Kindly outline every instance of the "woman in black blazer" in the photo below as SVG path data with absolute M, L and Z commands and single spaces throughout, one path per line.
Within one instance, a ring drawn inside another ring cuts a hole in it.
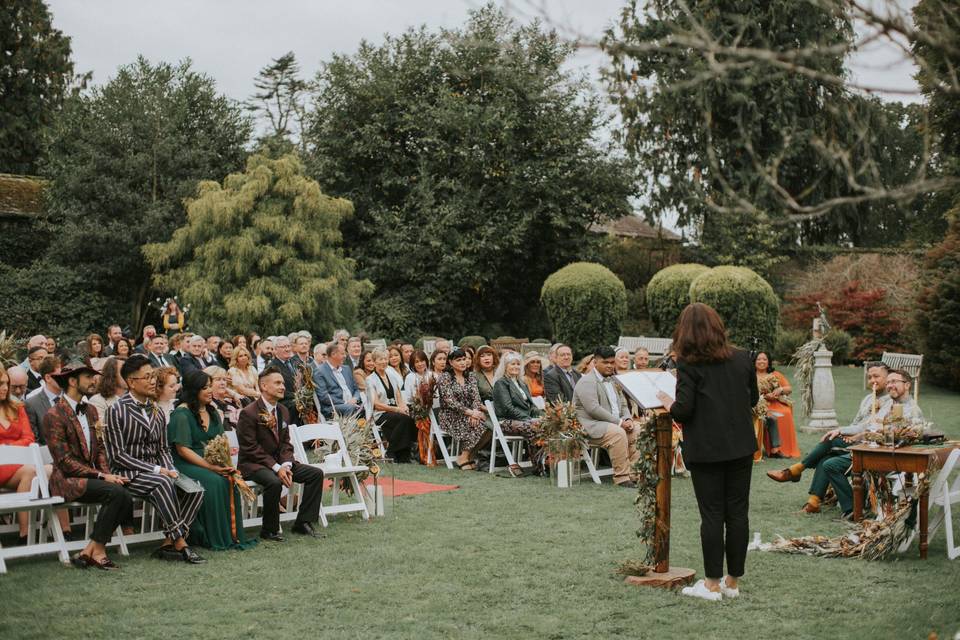
M 497 372 L 497 379 L 493 386 L 493 402 L 496 415 L 504 434 L 525 437 L 528 450 L 528 456 L 538 469 L 541 464 L 541 455 L 533 443 L 539 435 L 539 420 L 542 414 L 533 401 L 533 397 L 522 375 L 522 358 L 517 352 L 506 353 Z M 520 477 L 523 473 L 519 465 L 513 464 L 509 469 L 512 476 Z
M 684 308 L 673 336 L 673 348 L 676 352 L 678 377 L 675 402 L 663 393 L 659 398 L 675 420 L 683 426 L 684 458 L 690 471 L 701 516 L 701 540 L 706 579 L 682 590 L 684 594 L 714 600 L 739 596 L 738 581 L 743 574 L 749 535 L 748 509 L 753 457 L 757 444 L 753 428 L 752 410 L 759 398 L 755 369 L 748 353 L 731 347 L 727 340 L 724 324 L 714 309 L 702 303 L 694 303 Z M 724 554 L 726 558 L 728 573 L 723 577 Z

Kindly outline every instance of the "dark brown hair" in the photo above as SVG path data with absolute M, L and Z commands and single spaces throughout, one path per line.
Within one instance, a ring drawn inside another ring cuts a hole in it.
M 473 359 L 474 370 L 478 373 L 482 373 L 482 368 L 480 364 L 480 356 L 490 353 L 493 357 L 492 367 L 495 371 L 499 363 L 500 358 L 495 349 L 487 345 L 482 345 L 477 350 Z
M 682 311 L 672 338 L 672 349 L 676 352 L 678 361 L 692 364 L 721 362 L 730 358 L 732 354 L 723 321 L 713 308 L 703 303 L 692 303 Z

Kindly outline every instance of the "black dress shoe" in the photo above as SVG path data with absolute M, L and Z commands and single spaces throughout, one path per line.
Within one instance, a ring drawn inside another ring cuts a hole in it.
M 266 540 L 276 542 L 284 542 L 284 537 L 278 532 L 269 532 L 261 531 L 259 535 L 260 538 Z
M 207 563 L 205 559 L 195 552 L 188 546 L 185 546 L 178 552 L 182 561 L 191 564 L 202 564 Z
M 295 523 L 291 530 L 295 533 L 316 538 L 324 538 L 327 536 L 323 533 L 317 532 L 310 523 L 306 522 L 301 523 Z
M 71 564 L 76 567 L 82 569 L 86 569 L 89 565 L 88 563 L 89 557 L 78 552 L 77 554 L 73 555 L 70 559 Z

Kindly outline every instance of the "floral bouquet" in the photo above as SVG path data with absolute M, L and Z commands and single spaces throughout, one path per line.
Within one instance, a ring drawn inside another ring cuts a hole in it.
M 221 434 L 208 441 L 204 448 L 204 459 L 211 464 L 224 467 L 233 467 L 230 452 L 230 445 L 225 435 Z M 235 470 L 227 476 L 235 483 L 244 499 L 249 502 L 256 501 L 256 496 L 243 479 L 239 471 Z
M 433 402 L 433 385 L 429 379 L 418 385 L 411 398 L 410 407 L 410 416 L 414 421 L 418 430 L 417 439 L 418 449 L 421 463 L 431 466 L 437 465 L 436 455 L 428 455 L 431 445 L 430 430 L 431 432 L 430 414 Z
M 543 448 L 549 457 L 563 460 L 579 456 L 582 449 L 587 444 L 588 438 L 577 418 L 574 403 L 557 400 L 546 406 L 544 417 L 540 420 L 539 427 L 540 432 L 535 443 L 539 447 Z
M 297 411 L 301 417 L 301 424 L 312 424 L 318 422 L 318 418 L 316 406 L 314 399 L 315 392 L 315 388 L 312 377 L 312 373 L 307 365 L 298 365 L 295 377 L 295 387 L 294 400 Z
M 769 373 L 758 380 L 759 394 L 760 392 L 761 399 L 765 399 L 764 396 L 775 391 L 781 387 L 778 376 Z M 779 402 L 792 407 L 792 401 L 787 395 L 782 395 L 777 398 Z

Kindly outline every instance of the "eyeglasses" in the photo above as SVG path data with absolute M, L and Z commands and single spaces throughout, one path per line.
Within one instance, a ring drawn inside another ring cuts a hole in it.
M 152 373 L 144 376 L 132 376 L 126 379 L 134 381 L 139 380 L 151 380 L 156 378 L 155 374 Z
M 906 380 L 905 380 L 898 378 L 887 378 L 887 383 L 907 384 Z

